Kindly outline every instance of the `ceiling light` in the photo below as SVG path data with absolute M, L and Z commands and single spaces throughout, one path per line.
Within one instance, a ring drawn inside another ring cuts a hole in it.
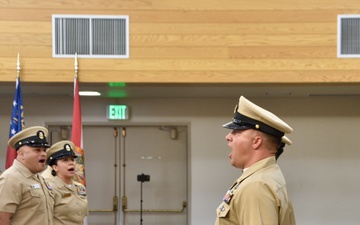
M 100 96 L 102 95 L 98 92 L 94 91 L 79 91 L 79 95 L 82 96 Z

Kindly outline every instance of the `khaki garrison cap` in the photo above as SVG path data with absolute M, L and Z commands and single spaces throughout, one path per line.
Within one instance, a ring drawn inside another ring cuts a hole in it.
M 35 127 L 31 127 L 24 129 L 18 133 L 13 136 L 13 137 L 9 139 L 8 144 L 11 148 L 18 150 L 21 146 L 25 145 L 35 147 L 50 147 L 47 140 L 48 132 L 49 131 L 45 128 L 40 126 L 33 126 Z
M 256 105 L 241 95 L 239 102 L 234 111 L 234 116 L 232 121 L 222 126 L 225 128 L 237 130 L 254 129 L 278 137 L 282 137 L 286 134 L 290 134 L 293 130 L 290 126 L 278 117 L 272 113 Z M 291 141 L 287 137 L 287 140 Z
M 47 150 L 47 162 L 51 167 L 55 162 L 56 160 L 61 159 L 68 156 L 73 156 L 71 157 L 77 158 L 77 156 L 74 151 L 75 150 L 75 146 L 72 141 L 64 140 L 66 141 L 61 141 L 54 144 Z

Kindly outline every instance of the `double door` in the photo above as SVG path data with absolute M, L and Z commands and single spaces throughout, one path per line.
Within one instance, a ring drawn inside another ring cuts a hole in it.
M 164 126 L 160 125 L 144 126 L 101 126 L 84 125 L 83 133 L 84 164 L 87 190 L 90 213 L 87 219 L 89 225 L 133 225 L 137 224 L 152 225 L 186 225 L 188 221 L 188 182 L 187 127 L 178 125 Z M 66 139 L 71 139 L 71 127 L 66 125 L 48 125 L 51 143 Z

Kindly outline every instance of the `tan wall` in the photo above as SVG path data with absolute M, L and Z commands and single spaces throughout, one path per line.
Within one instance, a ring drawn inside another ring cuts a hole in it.
M 292 0 L 260 0 L 252 1 L 230 0 L 139 0 L 113 1 L 95 0 L 79 1 L 75 0 L 49 1 L 34 0 L 30 1 L 18 0 L 0 1 L 0 82 L 13 82 L 16 72 L 16 56 L 20 52 L 21 62 L 21 76 L 23 82 L 73 82 L 74 68 L 74 59 L 52 59 L 51 14 L 130 15 L 130 59 L 79 59 L 80 82 L 116 82 L 157 83 L 295 83 L 339 83 L 360 82 L 360 66 L 359 59 L 338 59 L 336 54 L 337 44 L 337 14 L 360 14 L 360 2 L 356 0 L 343 1 L 339 0 L 296 1 Z

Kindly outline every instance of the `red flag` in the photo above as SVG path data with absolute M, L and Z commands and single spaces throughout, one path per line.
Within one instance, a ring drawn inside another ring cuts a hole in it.
M 76 76 L 74 80 L 74 101 L 73 110 L 72 131 L 72 136 L 71 140 L 74 144 L 76 147 L 76 153 L 78 156 L 78 158 L 76 158 L 76 176 L 74 177 L 76 181 L 82 183 L 85 187 L 86 185 L 84 161 L 83 139 L 82 134 L 83 129 L 82 128 L 81 107 L 79 92 L 79 88 L 77 76 Z
M 20 81 L 20 77 L 18 76 L 17 75 L 16 84 L 16 90 L 13 103 L 12 113 L 10 123 L 9 139 L 10 138 L 19 132 L 25 127 L 24 122 L 24 116 L 22 98 L 22 93 Z M 6 161 L 5 169 L 9 168 L 13 163 L 13 162 L 17 155 L 16 150 L 8 146 L 7 150 Z

